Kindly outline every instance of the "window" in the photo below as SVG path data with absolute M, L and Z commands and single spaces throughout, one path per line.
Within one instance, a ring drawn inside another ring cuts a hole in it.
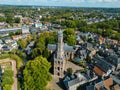
M 58 73 L 58 76 L 60 76 L 60 73 Z
M 60 70 L 60 67 L 58 67 L 58 70 Z
M 60 61 L 58 61 L 58 64 L 60 64 Z

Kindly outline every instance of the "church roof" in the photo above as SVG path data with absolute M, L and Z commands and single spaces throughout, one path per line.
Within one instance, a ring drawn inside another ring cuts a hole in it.
M 74 47 L 72 46 L 70 46 L 66 44 L 64 44 L 64 51 L 67 52 L 75 52 Z M 49 50 L 55 51 L 56 49 L 56 44 L 48 44 L 47 49 L 48 47 L 48 51 Z
M 50 50 L 55 51 L 56 49 L 56 44 L 48 44 L 47 49 Z
M 66 44 L 65 43 L 64 48 L 65 52 L 74 52 L 75 51 L 73 47 L 74 46 L 70 46 Z

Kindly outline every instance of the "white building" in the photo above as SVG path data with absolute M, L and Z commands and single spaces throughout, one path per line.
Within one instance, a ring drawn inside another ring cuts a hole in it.
M 25 25 L 23 25 L 22 30 L 22 34 L 26 34 L 30 33 L 29 28 L 29 26 Z

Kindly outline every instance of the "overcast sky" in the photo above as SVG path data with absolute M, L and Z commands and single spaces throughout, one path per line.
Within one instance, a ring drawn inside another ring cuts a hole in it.
M 17 5 L 39 5 L 42 6 L 40 5 L 45 6 L 69 6 L 84 7 L 120 7 L 120 0 L 0 0 L 0 4 L 4 4 Z

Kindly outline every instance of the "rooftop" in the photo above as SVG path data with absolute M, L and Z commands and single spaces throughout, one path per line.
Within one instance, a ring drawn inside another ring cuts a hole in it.
M 96 71 L 94 72 L 101 76 L 105 74 L 106 73 L 99 68 L 100 67 L 95 66 L 93 70 Z

